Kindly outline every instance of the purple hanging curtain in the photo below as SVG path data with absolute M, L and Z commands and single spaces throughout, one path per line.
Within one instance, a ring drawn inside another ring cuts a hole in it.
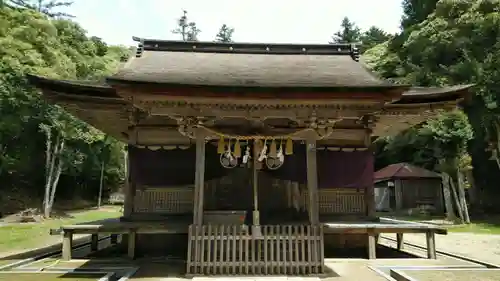
M 373 185 L 373 177 L 374 169 L 373 164 L 374 158 L 373 154 L 370 150 L 349 152 L 343 151 L 330 151 L 325 149 L 317 151 L 317 161 L 318 183 L 318 188 L 365 188 Z M 265 170 L 272 176 L 279 179 L 295 181 L 303 184 L 307 183 L 307 171 L 305 145 L 294 145 L 294 154 L 285 156 L 285 162 L 283 166 L 276 170 Z
M 373 180 L 374 168 L 373 161 L 374 157 L 372 152 L 368 150 L 364 151 L 355 151 L 351 152 L 339 151 L 332 151 L 324 150 L 318 152 L 317 156 L 318 182 L 320 188 L 363 188 L 373 186 Z
M 194 145 L 186 149 L 178 149 L 166 150 L 162 149 L 156 150 L 150 150 L 146 148 L 140 148 L 129 145 L 129 155 L 131 162 L 131 171 L 134 175 L 136 183 L 143 185 L 154 186 L 162 186 L 185 185 L 194 184 L 195 178 L 195 169 L 196 149 Z M 212 145 L 207 145 L 205 157 L 205 181 L 225 176 L 230 170 L 224 168 L 220 165 L 216 147 Z

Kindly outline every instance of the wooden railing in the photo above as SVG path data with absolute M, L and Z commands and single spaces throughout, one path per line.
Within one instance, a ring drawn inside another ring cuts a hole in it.
M 187 275 L 224 275 L 228 274 L 239 275 L 262 275 L 293 274 L 297 275 L 314 274 L 321 274 L 324 270 L 323 228 L 319 226 L 303 225 L 270 225 L 262 226 L 260 235 L 252 234 L 246 226 L 232 226 L 222 225 L 218 226 L 208 225 L 199 226 L 191 225 L 189 229 L 187 267 Z
M 160 213 L 175 214 L 192 212 L 193 208 L 193 188 L 187 187 L 173 187 L 157 188 L 147 187 L 142 190 L 138 190 L 134 199 L 134 212 L 139 213 Z M 332 188 L 328 189 L 319 189 L 318 207 L 320 214 L 353 214 L 364 213 L 365 209 L 364 191 L 351 188 Z M 306 210 L 309 204 L 307 190 L 302 190 L 300 193 L 299 204 Z M 216 200 L 217 196 L 208 197 L 208 194 L 205 202 L 207 206 L 217 206 L 217 202 L 210 202 L 211 199 Z M 207 193 L 217 188 L 213 186 L 206 189 Z

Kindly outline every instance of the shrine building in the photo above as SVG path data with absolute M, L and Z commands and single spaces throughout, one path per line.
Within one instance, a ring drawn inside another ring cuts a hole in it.
M 372 139 L 393 135 L 423 122 L 444 110 L 453 110 L 467 96 L 469 87 L 425 88 L 394 84 L 377 78 L 360 63 L 358 50 L 352 44 L 274 44 L 191 42 L 156 40 L 133 37 L 138 43 L 136 53 L 117 73 L 106 78 L 103 83 L 60 80 L 31 75 L 28 81 L 41 90 L 44 98 L 105 133 L 128 144 L 128 168 L 123 217 L 119 220 L 64 227 L 63 258 L 70 259 L 71 235 L 82 233 L 127 233 L 127 249 L 131 258 L 140 255 L 166 255 L 170 249 L 181 247 L 185 253 L 186 274 L 320 274 L 324 272 L 325 248 L 366 248 L 367 258 L 376 258 L 375 247 L 379 233 L 396 233 L 399 243 L 404 232 L 422 233 L 427 236 L 428 258 L 436 258 L 434 234 L 447 232 L 434 226 L 381 219 L 375 214 Z

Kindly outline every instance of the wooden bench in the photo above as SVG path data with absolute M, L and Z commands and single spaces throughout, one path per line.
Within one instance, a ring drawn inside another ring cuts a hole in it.
M 81 224 L 69 225 L 65 225 L 58 229 L 53 229 L 49 232 L 53 235 L 63 233 L 62 254 L 62 260 L 71 260 L 71 251 L 73 247 L 73 235 L 84 234 L 91 234 L 91 249 L 94 251 L 98 250 L 98 234 L 111 234 L 111 243 L 116 245 L 118 234 L 128 234 L 128 243 L 127 252 L 129 257 L 133 259 L 135 255 L 137 234 L 142 233 L 152 234 L 157 233 L 168 234 L 187 233 L 188 228 L 188 224 L 182 223 L 158 222 L 141 222 L 121 221 L 118 219 L 111 219 Z
M 403 237 L 404 233 L 426 233 L 427 249 L 427 257 L 430 259 L 437 259 L 436 252 L 435 234 L 447 235 L 447 230 L 441 227 L 433 225 L 421 223 L 397 220 L 385 218 L 380 218 L 378 222 L 353 223 L 351 222 L 339 222 L 325 223 L 325 228 L 324 233 L 349 234 L 366 234 L 368 241 L 368 259 L 376 259 L 376 243 L 377 245 L 379 235 L 385 233 L 396 233 L 397 245 L 398 250 L 402 250 L 404 242 Z

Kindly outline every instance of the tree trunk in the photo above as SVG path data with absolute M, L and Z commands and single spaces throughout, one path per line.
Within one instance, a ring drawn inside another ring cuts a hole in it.
M 49 163 L 47 171 L 47 176 L 46 181 L 44 203 L 44 215 L 46 218 L 50 217 L 54 201 L 55 195 L 56 190 L 59 178 L 62 171 L 62 152 L 64 148 L 64 140 L 58 135 L 54 144 L 48 141 L 47 148 L 48 153 L 47 154 L 46 164 Z M 51 133 L 47 133 L 48 138 Z
M 470 185 L 470 187 L 467 191 L 467 192 L 469 195 L 469 200 L 470 204 L 474 206 L 478 204 L 478 190 L 476 186 L 474 176 L 473 178 L 473 173 L 471 169 L 469 169 L 465 171 L 465 174 L 467 181 Z
M 99 209 L 101 206 L 102 195 L 103 185 L 104 167 L 104 161 L 102 161 L 101 165 L 100 182 L 98 198 L 97 208 Z
M 52 210 L 55 198 L 55 195 L 59 179 L 62 171 L 62 167 L 63 163 L 61 159 L 59 159 L 58 162 L 55 175 L 54 180 L 52 184 L 52 188 L 51 192 L 49 208 L 50 212 L 49 213 L 49 215 Z
M 464 222 L 464 219 L 463 210 L 460 203 L 459 198 L 455 184 L 453 180 L 453 178 L 448 175 L 447 176 L 449 179 L 450 184 L 453 194 L 455 205 L 457 206 L 458 212 L 460 218 L 462 223 Z
M 49 128 L 46 132 L 47 137 L 46 146 L 46 174 L 45 193 L 43 203 L 44 216 L 47 218 L 50 216 L 50 209 L 49 209 L 51 189 L 52 180 L 54 172 L 55 159 L 55 155 L 58 146 L 57 143 L 59 140 L 59 136 L 56 141 L 56 144 L 52 144 L 52 138 L 51 133 Z
M 441 173 L 442 181 L 443 195 L 445 203 L 447 219 L 451 221 L 455 220 L 456 218 L 453 207 L 452 198 L 450 188 L 449 179 L 446 174 L 443 172 Z
M 459 202 L 460 202 L 463 213 L 465 223 L 470 224 L 470 218 L 469 216 L 467 204 L 465 196 L 464 177 L 463 173 L 458 169 L 457 172 L 457 180 L 458 188 Z

